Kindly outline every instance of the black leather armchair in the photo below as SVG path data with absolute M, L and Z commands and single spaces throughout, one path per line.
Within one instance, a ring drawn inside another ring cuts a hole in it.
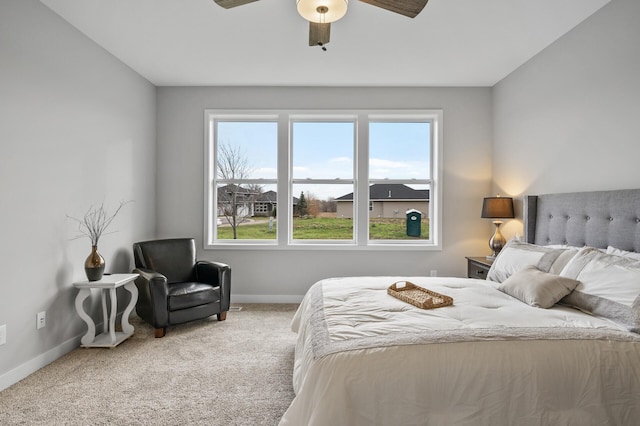
M 168 326 L 183 323 L 217 314 L 219 322 L 225 320 L 230 302 L 230 292 L 231 270 L 228 265 L 216 262 L 196 261 L 195 241 L 191 238 L 181 238 L 138 242 L 133 244 L 134 259 L 136 268 L 132 271 L 140 275 L 135 281 L 139 293 L 136 307 L 137 315 L 155 328 L 155 337 L 164 337 Z

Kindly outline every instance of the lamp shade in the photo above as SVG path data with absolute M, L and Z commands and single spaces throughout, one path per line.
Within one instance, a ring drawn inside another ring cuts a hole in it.
M 507 219 L 514 218 L 514 214 L 513 199 L 509 197 L 496 197 L 484 197 L 481 216 L 482 218 L 497 219 Z
M 338 20 L 346 14 L 348 4 L 348 0 L 297 0 L 297 9 L 300 15 L 310 22 L 321 23 L 330 23 Z

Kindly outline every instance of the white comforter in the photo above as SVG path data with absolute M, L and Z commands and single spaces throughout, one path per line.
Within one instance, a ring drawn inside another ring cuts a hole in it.
M 293 379 L 296 396 L 279 425 L 543 425 L 638 424 L 640 417 L 640 336 L 626 331 L 612 323 L 567 307 L 533 308 L 497 290 L 487 281 L 453 278 L 398 277 L 359 277 L 322 280 L 311 288 L 294 317 L 291 328 L 298 333 Z M 423 310 L 387 295 L 386 288 L 399 279 L 454 297 L 454 306 Z

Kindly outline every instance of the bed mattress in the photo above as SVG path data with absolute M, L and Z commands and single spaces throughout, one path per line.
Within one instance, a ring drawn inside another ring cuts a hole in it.
M 458 278 L 406 277 L 347 277 L 321 280 L 308 291 L 292 322 L 292 328 L 298 335 L 293 376 L 295 398 L 281 420 L 280 425 L 478 425 L 634 424 L 640 415 L 640 336 L 629 332 L 614 323 L 569 307 L 555 306 L 551 310 L 531 307 L 499 291 L 488 281 Z M 396 281 L 409 281 L 428 289 L 453 297 L 454 305 L 430 310 L 420 309 L 387 294 L 386 289 Z

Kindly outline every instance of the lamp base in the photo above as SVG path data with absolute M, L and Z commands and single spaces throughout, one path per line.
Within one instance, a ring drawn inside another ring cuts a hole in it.
M 495 259 L 506 243 L 506 241 L 500 231 L 500 225 L 504 222 L 498 221 L 492 221 L 495 226 L 495 230 L 493 235 L 489 241 L 489 246 L 493 253 L 489 256 L 487 256 L 487 259 Z

